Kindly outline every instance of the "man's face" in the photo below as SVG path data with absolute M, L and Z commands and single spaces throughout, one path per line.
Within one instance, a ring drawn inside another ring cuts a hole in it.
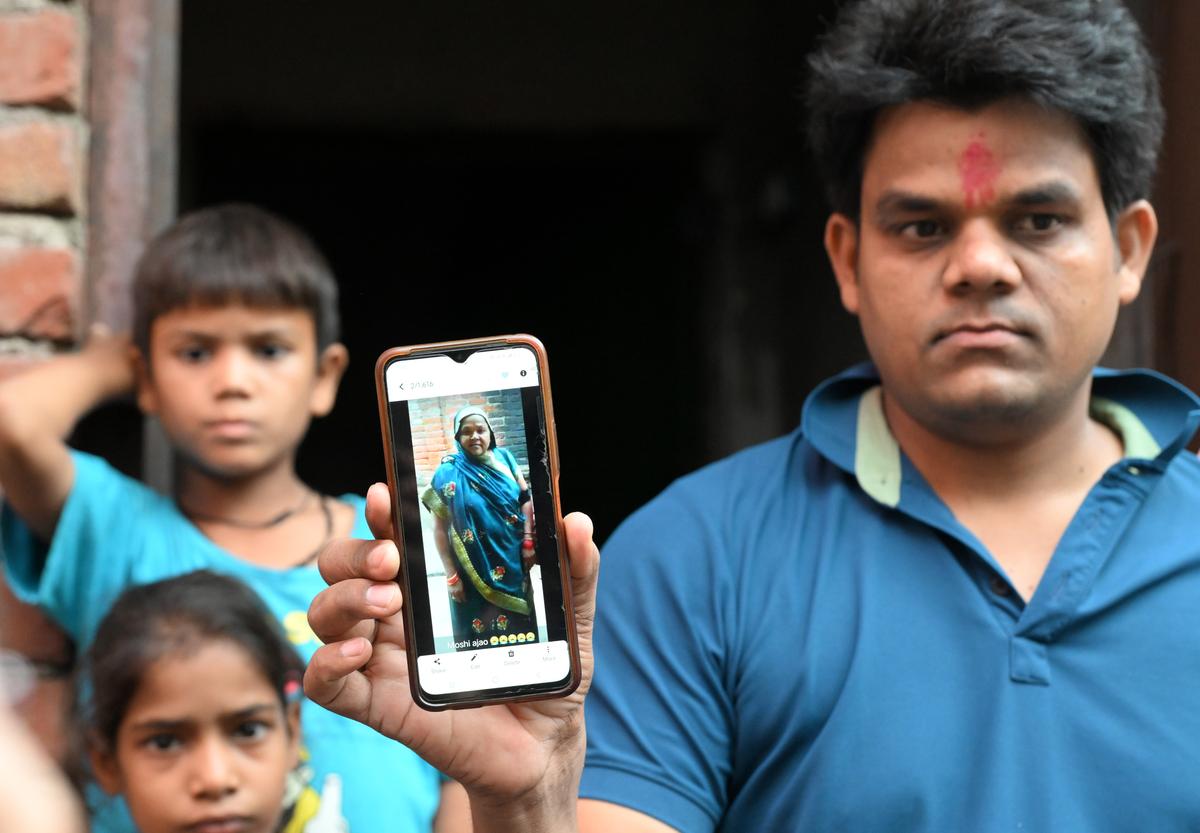
M 1018 100 L 1004 100 L 972 112 L 920 101 L 882 113 L 864 160 L 860 223 L 835 214 L 827 226 L 826 241 L 846 308 L 859 317 L 869 352 L 880 371 L 888 404 L 940 436 L 979 441 L 1046 423 L 1088 394 L 1090 373 L 1110 339 L 1118 307 L 1136 297 L 1155 231 L 1153 211 L 1146 202 L 1135 203 L 1110 226 L 1090 148 L 1079 127 L 1067 117 Z

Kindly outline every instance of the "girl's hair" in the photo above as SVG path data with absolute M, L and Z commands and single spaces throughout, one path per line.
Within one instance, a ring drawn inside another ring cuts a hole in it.
M 97 744 L 111 752 L 123 717 L 149 666 L 163 658 L 191 655 L 213 640 L 223 640 L 241 647 L 265 676 L 285 708 L 292 689 L 298 685 L 304 666 L 272 615 L 252 589 L 235 578 L 203 570 L 145 585 L 130 587 L 120 595 L 99 626 L 96 637 L 84 657 L 75 686 L 74 699 L 75 739 L 84 745 Z M 81 762 L 87 759 L 83 754 L 76 757 Z

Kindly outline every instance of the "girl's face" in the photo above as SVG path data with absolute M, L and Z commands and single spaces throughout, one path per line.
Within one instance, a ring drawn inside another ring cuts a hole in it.
M 211 833 L 274 833 L 281 813 L 286 776 L 297 763 L 298 737 L 298 703 L 285 711 L 275 691 L 244 649 L 228 640 L 207 641 L 195 653 L 163 657 L 149 667 L 120 724 L 112 754 L 93 753 L 93 768 L 102 787 L 111 794 L 122 794 L 141 833 L 180 832 Z

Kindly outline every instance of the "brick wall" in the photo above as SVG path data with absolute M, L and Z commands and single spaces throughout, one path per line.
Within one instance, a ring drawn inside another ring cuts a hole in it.
M 419 490 L 423 491 L 443 457 L 455 450 L 452 423 L 455 412 L 469 404 L 480 406 L 487 416 L 495 434 L 497 444 L 509 450 L 523 469 L 523 474 L 528 477 L 528 454 L 520 389 L 502 390 L 467 395 L 443 397 L 411 401 L 409 405 L 410 423 L 413 437 L 415 465 Z
M 0 378 L 74 343 L 81 331 L 86 204 L 84 163 L 88 132 L 83 110 L 85 8 L 82 1 L 0 0 Z M 70 646 L 62 632 L 35 608 L 17 602 L 0 580 L 0 646 L 39 660 L 61 663 L 70 656 Z M 63 679 L 41 679 L 31 693 L 15 705 L 18 712 L 54 756 L 62 759 L 67 749 L 61 723 L 68 688 Z
M 82 270 L 84 255 L 86 122 L 82 112 L 85 50 L 85 12 L 82 1 L 60 2 L 45 0 L 0 0 L 0 375 L 5 375 L 60 347 L 73 343 L 79 335 L 83 297 Z

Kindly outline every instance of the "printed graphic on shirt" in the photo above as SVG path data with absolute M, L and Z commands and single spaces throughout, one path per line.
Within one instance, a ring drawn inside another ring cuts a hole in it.
M 342 813 L 342 788 L 340 776 L 331 773 L 325 777 L 319 794 L 312 784 L 313 770 L 306 762 L 302 762 L 290 775 L 285 796 L 285 808 L 279 829 L 281 833 L 350 833 L 348 824 Z

